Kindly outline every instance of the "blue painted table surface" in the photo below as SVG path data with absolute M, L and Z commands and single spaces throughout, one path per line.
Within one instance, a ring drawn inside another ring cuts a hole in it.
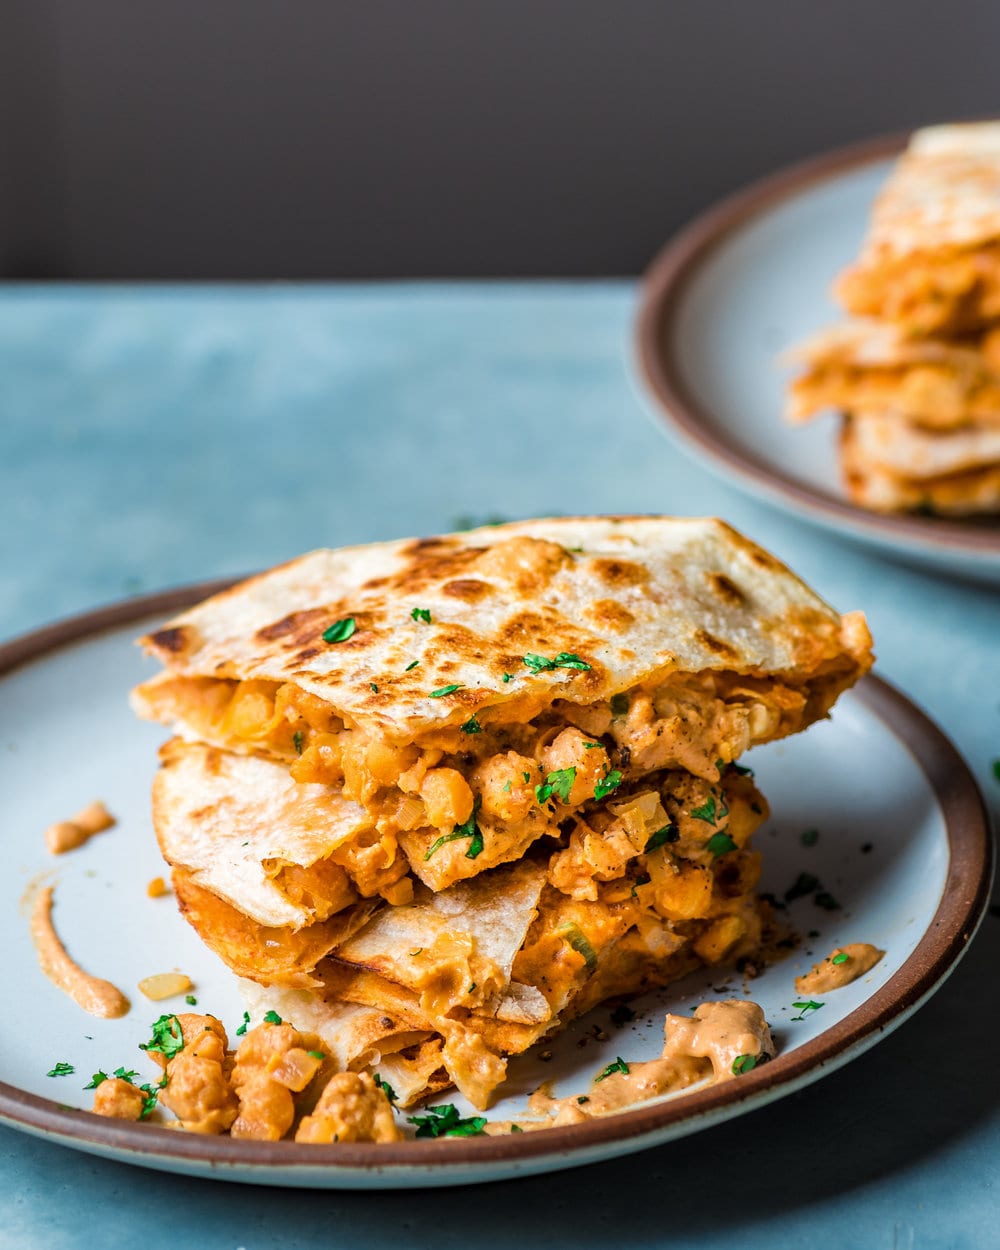
M 709 474 L 663 437 L 635 380 L 630 347 L 634 284 L 589 283 L 163 287 L 7 287 L 0 299 L 0 639 L 130 594 L 266 566 L 314 547 L 440 531 L 463 517 L 647 511 L 722 516 L 780 555 L 840 609 L 864 607 L 876 638 L 880 671 L 928 710 L 957 742 L 997 812 L 1000 788 L 990 769 L 1000 750 L 1000 604 L 997 592 L 891 563 L 746 497 Z M 868 1054 L 796 1096 L 663 1148 L 586 1169 L 463 1190 L 366 1194 L 281 1191 L 191 1180 L 110 1163 L 0 1128 L 0 1247 L 228 1250 L 321 1247 L 700 1247 L 946 1250 L 1000 1246 L 1000 1000 L 996 980 L 1000 918 L 988 917 L 971 952 L 939 993 L 914 1019 Z

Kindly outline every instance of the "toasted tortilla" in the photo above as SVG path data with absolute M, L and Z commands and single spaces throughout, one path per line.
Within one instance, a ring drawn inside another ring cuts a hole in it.
M 859 260 L 840 277 L 835 292 L 850 313 L 895 322 L 913 335 L 966 333 L 988 324 L 1000 314 L 1000 121 L 932 127 L 916 132 L 878 195 Z
M 436 894 L 419 886 L 412 905 L 384 908 L 351 937 L 337 946 L 336 956 L 339 962 L 367 969 L 452 1008 L 455 1004 L 496 1014 L 510 986 L 513 963 L 535 917 L 546 876 L 546 864 L 529 860 L 494 870 Z M 439 971 L 443 965 L 465 969 L 467 975 L 454 987 L 446 984 Z M 473 977 L 479 982 L 470 992 Z M 542 1020 L 551 1016 L 545 1009 Z
M 887 512 L 913 511 L 946 516 L 1000 513 L 1000 462 L 959 472 L 935 476 L 908 476 L 868 460 L 862 453 L 855 422 L 848 418 L 843 424 L 840 440 L 841 460 L 846 488 L 853 501 L 864 507 Z
M 319 1035 L 325 1052 L 335 1063 L 338 1070 L 367 1070 L 377 1074 L 393 1089 L 398 1107 L 405 1108 L 452 1083 L 442 1065 L 443 1040 L 426 1028 L 414 1027 L 412 1020 L 386 1014 L 385 1010 L 337 1000 L 329 1001 L 314 993 L 263 986 L 245 979 L 240 985 L 241 995 L 252 1017 L 259 1021 L 267 1011 L 276 1011 L 284 1020 L 296 1022 L 296 1028 Z
M 872 470 L 880 470 L 918 482 L 1000 466 L 1000 424 L 988 426 L 972 425 L 945 430 L 929 429 L 891 412 L 862 412 L 853 415 L 850 422 L 851 456 Z
M 285 769 L 253 756 L 238 757 L 202 744 L 173 741 L 161 750 L 162 766 L 153 783 L 153 819 L 161 850 L 169 865 L 183 867 L 194 884 L 215 893 L 261 926 L 298 929 L 317 921 L 316 909 L 280 890 L 268 865 L 286 864 L 309 868 L 371 825 L 365 810 L 321 786 L 295 784 Z
M 856 673 L 859 660 L 837 614 L 775 558 L 718 520 L 626 517 L 553 519 L 487 528 L 460 534 L 315 552 L 216 595 L 142 640 L 176 677 L 290 682 L 329 705 L 345 723 L 400 745 L 488 710 L 508 721 L 528 720 L 557 697 L 588 705 L 661 674 L 716 671 L 807 677 L 835 667 Z M 156 679 L 135 693 L 135 706 L 142 716 L 178 718 L 176 691 L 165 715 L 159 706 Z M 524 655 L 575 655 L 589 667 L 532 671 Z M 341 642 L 325 643 L 323 635 L 336 621 L 354 621 L 354 633 Z M 430 614 L 430 623 L 412 617 L 414 611 Z

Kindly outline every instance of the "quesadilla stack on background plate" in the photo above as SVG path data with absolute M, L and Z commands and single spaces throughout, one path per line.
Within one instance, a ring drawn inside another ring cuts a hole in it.
M 845 488 L 856 503 L 881 511 L 920 511 L 954 515 L 1000 512 L 1000 121 L 935 127 L 916 132 L 876 200 L 860 259 L 839 277 L 834 291 L 848 313 L 864 318 L 819 334 L 791 355 L 806 371 L 791 384 L 788 418 L 799 421 L 827 407 L 843 414 L 840 449 Z
M 804 729 L 871 665 L 870 635 L 860 614 L 840 617 L 779 562 L 719 521 L 647 517 L 559 519 L 495 527 L 461 534 L 312 553 L 213 597 L 142 641 L 166 669 L 133 693 L 138 712 L 175 728 L 154 785 L 154 823 L 182 911 L 208 945 L 251 985 L 251 1001 L 321 1035 L 342 1067 L 377 1069 L 407 1104 L 452 1082 L 479 1107 L 505 1076 L 506 1060 L 605 998 L 668 983 L 700 964 L 731 962 L 761 945 L 767 910 L 754 898 L 760 859 L 748 842 L 768 810 L 739 758 L 749 747 Z

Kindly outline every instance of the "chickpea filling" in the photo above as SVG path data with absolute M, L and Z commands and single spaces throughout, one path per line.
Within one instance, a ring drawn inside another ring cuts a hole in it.
M 837 295 L 852 314 L 900 323 L 910 334 L 953 334 L 973 331 L 992 322 L 1000 312 L 1000 243 L 994 241 L 977 247 L 963 249 L 953 248 L 904 255 L 857 266 L 847 270 L 838 282 Z
M 639 686 L 589 706 L 558 699 L 526 724 L 504 721 L 505 708 L 485 709 L 463 725 L 434 730 L 409 745 L 394 745 L 342 720 L 328 704 L 291 683 L 170 678 L 168 698 L 188 729 L 215 745 L 285 761 L 296 783 L 324 785 L 365 808 L 370 826 L 310 866 L 270 861 L 263 867 L 284 895 L 322 921 L 361 898 L 381 897 L 397 905 L 411 900 L 414 876 L 435 891 L 520 857 L 541 838 L 570 839 L 556 872 L 560 881 L 587 881 L 566 888 L 592 890 L 609 874 L 625 832 L 607 833 L 616 795 L 627 794 L 653 774 L 676 771 L 685 786 L 716 787 L 726 767 L 752 745 L 788 735 L 825 711 L 837 693 L 838 674 L 820 674 L 804 687 L 729 672 L 675 673 L 656 684 Z
M 986 373 L 970 376 L 948 364 L 923 364 L 904 367 L 864 367 L 838 362 L 817 364 L 791 384 L 793 416 L 801 420 L 827 408 L 851 412 L 899 412 L 919 424 L 934 429 L 960 428 L 980 419 L 992 419 L 1000 409 L 1000 377 Z

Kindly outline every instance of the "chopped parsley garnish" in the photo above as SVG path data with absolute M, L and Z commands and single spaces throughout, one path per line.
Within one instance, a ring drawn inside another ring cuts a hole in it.
M 754 1069 L 758 1063 L 758 1057 L 751 1054 L 741 1054 L 736 1057 L 732 1064 L 731 1070 L 734 1075 L 741 1075 Z
M 530 783 L 530 772 L 523 772 L 522 775 L 523 779 L 526 784 Z
M 74 1073 L 75 1069 L 73 1065 L 64 1061 L 59 1061 L 45 1074 L 49 1077 L 57 1077 L 70 1075 Z
M 722 855 L 737 849 L 737 845 L 730 835 L 724 832 L 717 832 L 705 843 L 705 847 L 716 859 Z
M 323 1061 L 326 1057 L 324 1052 L 317 1050 L 311 1050 L 306 1053 L 311 1057 L 319 1061 Z
M 793 1008 L 797 1009 L 801 1014 L 790 1018 L 794 1021 L 805 1019 L 808 1014 L 816 1011 L 823 1007 L 824 1003 L 811 1000 L 797 1001 L 792 1003 Z
M 504 793 L 510 793 L 512 786 L 512 782 L 509 778 L 502 789 Z
M 430 610 L 416 607 L 411 611 L 411 618 L 415 621 L 420 621 L 429 625 L 432 619 Z
M 718 823 L 717 816 L 716 801 L 714 795 L 709 795 L 704 804 L 690 810 L 689 815 L 693 818 L 701 820 L 714 825 Z
M 536 799 L 540 805 L 545 804 L 554 793 L 563 803 L 568 804 L 570 800 L 569 796 L 576 777 L 576 767 L 565 768 L 548 773 L 544 784 L 535 785 Z
M 235 1030 L 236 1036 L 243 1036 L 246 1034 L 250 1021 L 250 1017 L 249 1012 L 245 1011 L 243 1014 L 243 1019 L 241 1025 Z
M 801 872 L 791 887 L 785 891 L 784 898 L 786 902 L 790 902 L 813 893 L 820 888 L 819 879 L 811 873 Z
M 122 1065 L 113 1072 L 114 1077 L 132 1083 L 138 1074 L 136 1070 L 131 1070 L 127 1069 Z
M 589 1096 L 583 1095 L 577 1097 L 577 1104 L 581 1105 L 585 1104 L 590 1101 Z
M 376 1072 L 373 1077 L 375 1086 L 383 1091 L 390 1103 L 395 1103 L 397 1100 L 397 1096 L 392 1086 L 386 1081 Z
M 406 672 L 411 671 L 417 667 L 420 663 L 419 659 L 417 659 L 408 664 L 404 670 Z
M 812 828 L 802 832 L 800 836 L 800 841 L 803 846 L 808 847 L 815 846 L 819 838 L 819 830 Z
M 443 697 L 453 693 L 462 688 L 462 683 L 453 683 L 440 688 L 431 692 L 429 697 L 436 698 Z
M 650 835 L 643 849 L 647 854 L 668 843 L 678 842 L 680 836 L 678 827 L 674 823 L 669 823 Z
M 605 777 L 597 782 L 594 789 L 594 798 L 598 800 L 602 799 L 619 787 L 623 779 L 622 771 L 615 769 L 608 771 Z
M 450 834 L 442 835 L 435 840 L 424 855 L 425 863 L 444 844 L 464 838 L 471 838 L 470 845 L 466 852 L 466 857 L 474 859 L 484 850 L 484 842 L 477 824 L 477 816 L 481 800 L 477 798 L 474 803 L 473 810 L 467 821 L 460 825 L 456 825 Z
M 296 731 L 293 735 L 293 742 L 297 755 L 301 756 L 302 754 L 304 738 L 302 731 Z
M 586 969 L 591 972 L 597 965 L 597 958 L 596 953 L 590 941 L 576 923 L 569 922 L 559 927 L 557 935 L 563 937 L 574 951 L 584 958 Z
M 170 1059 L 184 1048 L 184 1039 L 181 1025 L 177 1015 L 162 1015 L 151 1027 L 152 1035 L 150 1042 L 140 1044 L 139 1048 L 148 1052 L 161 1053 L 165 1059 Z
M 841 965 L 847 963 L 851 957 L 846 951 L 840 951 L 832 957 L 831 962 L 835 965 Z
M 591 665 L 583 661 L 574 653 L 561 652 L 552 659 L 533 653 L 528 653 L 523 656 L 523 663 L 535 674 L 562 668 L 586 671 L 591 670 Z
M 94 1089 L 105 1081 L 111 1078 L 102 1070 L 98 1070 L 98 1072 L 94 1073 L 89 1083 L 83 1087 L 86 1090 Z
M 628 1065 L 619 1055 L 615 1060 L 604 1069 L 594 1078 L 595 1084 L 600 1082 L 617 1072 L 628 1075 L 630 1070 Z
M 516 1123 L 512 1123 L 510 1129 L 511 1134 L 521 1134 L 524 1130 Z
M 168 1084 L 168 1078 L 165 1073 L 162 1078 L 155 1086 L 150 1083 L 146 1083 L 137 1087 L 146 1094 L 139 1119 L 146 1119 L 156 1107 L 159 1093 Z
M 477 987 L 477 983 L 473 981 L 470 984 L 466 992 L 469 994 L 473 993 Z
M 462 1118 L 453 1104 L 426 1107 L 426 1115 L 408 1117 L 409 1122 L 417 1125 L 416 1138 L 459 1137 L 481 1135 L 487 1123 L 486 1117 L 478 1116 Z
M 583 744 L 584 749 L 587 750 L 598 748 L 603 746 L 602 742 L 594 741 L 585 741 Z
M 332 644 L 343 642 L 353 636 L 356 631 L 356 622 L 354 617 L 348 617 L 336 621 L 323 632 L 322 637 L 325 642 Z
M 637 897 L 637 888 L 650 883 L 651 878 L 648 874 L 644 874 L 636 878 L 631 888 L 631 897 Z
M 628 694 L 620 693 L 613 696 L 610 701 L 610 708 L 614 717 L 622 717 L 626 715 L 629 709 L 630 703 Z
M 185 997 L 185 1004 L 192 1006 L 197 1006 L 197 999 L 195 995 L 191 994 L 187 994 Z
M 832 894 L 825 890 L 819 890 L 814 897 L 814 902 L 818 907 L 829 911 L 840 910 L 841 906 Z
M 378 693 L 379 688 L 377 684 L 373 682 L 369 683 L 370 688 L 373 693 Z
M 502 680 L 504 684 L 509 683 L 513 676 L 505 671 L 502 675 Z
M 283 1022 L 282 1018 L 275 1010 L 268 1010 L 263 1017 L 264 1022 L 274 1025 L 281 1025 Z
M 461 732 L 468 734 L 478 734 L 482 732 L 482 727 L 475 714 L 461 726 Z

